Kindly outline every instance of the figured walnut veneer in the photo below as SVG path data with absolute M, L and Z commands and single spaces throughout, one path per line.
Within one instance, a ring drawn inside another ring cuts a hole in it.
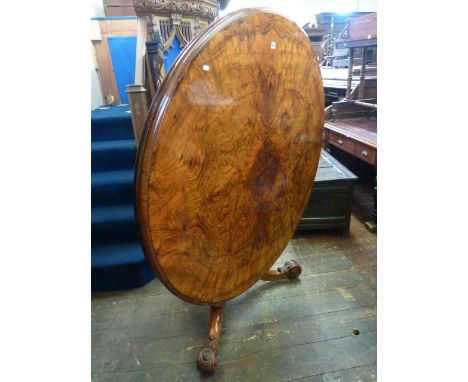
M 186 47 L 173 65 L 151 106 L 140 145 L 136 171 L 136 210 L 144 251 L 162 281 L 174 294 L 187 301 L 198 304 L 219 304 L 240 294 L 265 275 L 283 251 L 293 234 L 310 194 L 319 159 L 324 118 L 324 102 L 321 76 L 311 44 L 304 32 L 293 22 L 271 11 L 263 9 L 248 9 L 232 13 L 209 26 Z

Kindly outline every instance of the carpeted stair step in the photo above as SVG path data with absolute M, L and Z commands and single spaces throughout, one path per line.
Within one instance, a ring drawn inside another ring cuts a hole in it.
M 91 147 L 91 168 L 92 172 L 105 171 L 109 171 L 121 169 L 133 169 L 134 167 L 136 155 L 136 147 L 134 139 L 121 140 L 99 141 L 92 142 Z
M 134 288 L 140 287 L 152 280 L 155 276 L 144 256 L 143 252 L 138 242 L 125 243 L 102 245 L 96 245 L 92 247 L 92 292 Z
M 130 110 L 128 105 L 119 105 L 99 108 L 91 112 L 92 163 L 91 168 L 92 207 L 91 211 L 92 288 L 92 292 L 116 290 L 141 287 L 155 277 L 153 272 L 143 253 L 139 243 L 137 228 L 134 213 L 134 191 L 133 182 L 136 153 Z
M 104 141 L 119 140 L 134 139 L 130 110 L 128 105 L 110 105 L 112 106 L 107 106 L 96 109 L 91 112 L 91 137 L 92 141 Z
M 127 205 L 105 206 L 92 208 L 91 213 L 92 222 L 91 223 L 91 239 L 92 245 L 107 243 L 113 243 L 133 241 L 138 241 L 138 236 L 136 223 L 134 215 L 134 207 L 132 203 Z
M 96 207 L 117 205 L 134 204 L 134 171 L 132 170 L 97 172 L 92 173 L 91 180 L 91 202 L 92 208 Z

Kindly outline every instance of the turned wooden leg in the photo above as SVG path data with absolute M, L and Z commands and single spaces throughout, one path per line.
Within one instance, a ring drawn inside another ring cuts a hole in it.
M 224 305 L 222 306 L 211 306 L 208 338 L 204 343 L 200 352 L 198 356 L 197 363 L 197 369 L 203 372 L 211 373 L 215 370 L 218 347 L 221 331 L 221 327 L 223 319 L 224 311 Z
M 294 260 L 290 260 L 285 263 L 283 267 L 280 267 L 276 270 L 269 270 L 261 279 L 265 281 L 274 281 L 284 279 L 297 279 L 301 273 L 302 269 L 300 265 Z

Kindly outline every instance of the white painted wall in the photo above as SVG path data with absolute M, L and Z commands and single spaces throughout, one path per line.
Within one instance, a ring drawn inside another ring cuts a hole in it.
M 97 72 L 95 68 L 95 59 L 92 55 L 94 54 L 94 49 L 91 45 L 91 72 L 91 110 L 103 105 L 104 103 L 101 90 L 98 76 Z
M 231 0 L 225 10 L 220 12 L 221 17 L 240 8 L 255 7 L 267 7 L 276 10 L 294 21 L 300 26 L 310 22 L 316 23 L 315 14 L 323 12 L 343 12 L 343 13 L 359 11 L 363 12 L 368 11 L 377 12 L 377 0 Z
M 105 16 L 104 9 L 103 0 L 90 0 L 91 10 L 91 17 L 103 17 Z
M 91 63 L 91 110 L 92 110 L 104 104 L 98 76 L 96 69 L 95 57 L 93 57 L 94 53 L 94 49 L 91 45 L 90 53 Z M 91 0 L 91 17 L 105 17 L 104 11 L 103 0 Z M 90 29 L 92 32 L 92 22 L 90 19 Z M 93 34 L 93 32 L 90 33 Z

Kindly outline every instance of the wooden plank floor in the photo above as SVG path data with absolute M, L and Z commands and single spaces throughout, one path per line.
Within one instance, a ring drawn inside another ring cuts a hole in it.
M 94 294 L 92 298 L 92 378 L 93 382 L 144 381 L 269 381 L 363 381 L 376 381 L 376 235 L 368 232 L 360 221 L 353 216 L 351 222 L 350 237 L 343 237 L 335 232 L 299 234 L 294 237 L 277 263 L 281 266 L 286 260 L 294 258 L 302 265 L 303 273 L 298 281 L 259 282 L 244 294 L 230 301 L 226 305 L 217 371 L 212 376 L 202 376 L 196 369 L 195 359 L 207 334 L 209 308 L 187 304 L 174 296 L 156 279 L 142 288 L 128 291 Z M 360 335 L 352 334 L 356 328 Z

